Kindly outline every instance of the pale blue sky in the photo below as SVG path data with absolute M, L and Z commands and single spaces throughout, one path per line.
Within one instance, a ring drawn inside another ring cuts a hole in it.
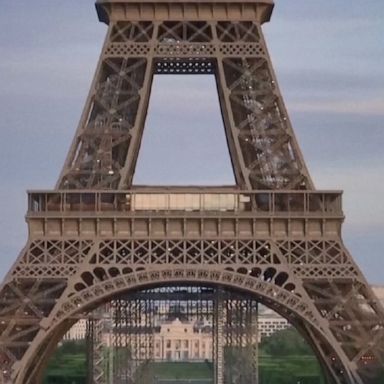
M 384 3 L 380 0 L 334 0 L 325 2 L 312 0 L 277 0 L 272 22 L 264 30 L 272 58 L 293 125 L 317 188 L 343 189 L 346 218 L 344 237 L 351 252 L 371 283 L 384 283 L 384 206 L 382 199 L 384 192 Z M 26 189 L 52 188 L 59 173 L 83 107 L 106 29 L 96 18 L 92 0 L 0 0 L 0 181 L 0 276 L 4 275 L 25 243 L 27 233 L 24 221 Z M 232 180 L 212 78 L 162 78 L 155 79 L 148 124 L 138 165 L 137 182 L 156 181 L 155 177 L 168 182 L 224 182 Z M 199 138 L 204 131 L 207 138 L 200 146 L 188 134 Z M 190 167 L 185 159 L 192 156 L 198 159 Z M 176 152 L 169 151 L 167 144 L 176 143 Z M 185 107 L 187 102 L 195 107 L 190 112 Z M 169 163 L 173 172 L 169 173 Z

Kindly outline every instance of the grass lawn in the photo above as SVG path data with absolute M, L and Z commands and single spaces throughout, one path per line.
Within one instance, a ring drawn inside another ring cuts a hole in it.
M 195 362 L 154 362 L 156 363 L 151 363 L 150 368 L 152 371 L 154 376 L 161 379 L 211 379 L 213 376 L 213 368 L 211 363 L 205 362 L 193 363 Z
M 301 355 L 297 356 L 291 356 L 278 357 L 266 356 L 260 356 L 259 361 L 259 378 L 261 384 L 276 384 L 295 383 L 300 382 L 300 384 L 325 384 L 321 370 L 317 359 L 313 356 L 305 356 Z

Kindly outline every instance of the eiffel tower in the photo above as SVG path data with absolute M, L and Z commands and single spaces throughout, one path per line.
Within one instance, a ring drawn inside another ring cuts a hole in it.
M 90 312 L 118 295 L 139 289 L 185 283 L 218 287 L 246 292 L 288 319 L 312 345 L 329 384 L 370 384 L 379 382 L 384 362 L 384 311 L 340 238 L 343 216 L 340 191 L 320 191 L 315 188 L 301 154 L 280 93 L 260 25 L 270 20 L 274 4 L 272 0 L 98 0 L 96 4 L 99 20 L 109 25 L 94 80 L 77 130 L 55 190 L 28 192 L 28 242 L 0 287 L 0 383 L 41 384 L 48 357 L 79 314 Z M 134 187 L 132 181 L 141 142 L 154 74 L 210 74 L 215 75 L 228 147 L 236 180 L 236 187 L 215 188 L 211 187 Z M 215 384 L 227 384 L 222 373 L 225 360 L 216 347 Z

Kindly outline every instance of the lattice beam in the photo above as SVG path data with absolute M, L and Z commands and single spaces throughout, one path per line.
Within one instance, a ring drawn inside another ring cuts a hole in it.
M 303 160 L 278 89 L 260 27 L 256 22 L 229 22 L 187 21 L 181 20 L 157 22 L 117 22 L 111 24 L 90 95 L 87 102 L 84 114 L 58 184 L 61 188 L 84 189 L 126 188 L 131 185 L 147 111 L 153 74 L 215 74 L 219 87 L 219 97 L 224 119 L 226 133 L 237 183 L 241 187 L 251 189 L 307 189 L 313 186 Z

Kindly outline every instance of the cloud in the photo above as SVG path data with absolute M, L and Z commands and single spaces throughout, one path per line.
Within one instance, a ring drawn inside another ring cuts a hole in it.
M 274 63 L 278 70 L 288 68 L 303 71 L 310 70 L 315 71 L 331 71 L 335 69 L 340 72 L 351 75 L 367 76 L 383 78 L 384 74 L 380 63 L 383 59 L 382 39 L 384 34 L 384 24 L 382 23 L 383 5 L 381 1 L 372 0 L 368 2 L 354 2 L 347 5 L 345 0 L 337 0 L 330 2 L 318 2 L 303 0 L 295 0 L 295 4 L 281 1 L 275 6 L 275 16 L 270 24 L 266 25 L 265 30 L 268 45 L 271 50 Z
M 343 28 L 343 25 L 346 25 L 353 29 L 357 26 L 364 26 L 372 24 L 372 22 L 381 22 L 383 9 L 381 0 L 370 0 L 368 5 L 364 2 L 349 2 L 346 5 L 346 0 L 332 0 L 332 2 L 316 2 L 305 0 L 295 0 L 294 4 L 288 1 L 281 1 L 276 3 L 274 10 L 274 16 L 271 22 L 293 22 L 297 24 L 302 24 L 307 23 L 310 27 L 314 24 L 319 24 L 325 28 L 328 24 L 334 24 L 335 26 Z
M 365 163 L 361 164 L 356 160 L 354 163 L 342 166 L 339 164 L 332 168 L 321 166 L 319 163 L 316 167 L 312 167 L 312 174 L 316 186 L 321 189 L 343 189 L 344 213 L 345 211 L 347 219 L 346 221 L 347 225 L 355 230 L 366 232 L 373 229 L 381 228 L 384 233 L 384 204 L 382 204 L 382 196 L 384 196 L 384 191 L 383 164 L 378 162 L 369 164 Z
M 383 256 L 384 242 L 384 205 L 381 200 L 384 195 L 384 167 L 383 162 L 379 162 L 368 164 L 364 161 L 361 165 L 356 158 L 355 161 L 343 166 L 337 164 L 333 169 L 319 165 L 312 167 L 312 174 L 316 186 L 320 189 L 333 189 L 338 190 L 343 189 L 343 210 L 346 218 L 342 228 L 343 238 L 348 249 L 370 283 L 383 283 L 384 260 Z
M 345 71 L 337 67 L 333 68 L 328 67 L 320 69 L 312 68 L 308 67 L 299 69 L 295 66 L 289 67 L 284 67 L 279 70 L 279 82 L 283 87 L 286 94 L 305 97 L 310 96 L 313 98 L 338 98 L 341 96 L 351 98 L 352 96 L 363 99 L 367 95 L 381 95 L 384 87 L 384 71 L 378 66 L 376 70 L 359 72 Z
M 383 284 L 383 272 L 384 268 L 383 249 L 383 227 L 371 228 L 365 230 L 362 228 L 356 228 L 348 226 L 344 226 L 344 240 L 347 247 L 351 252 L 354 260 L 358 265 L 367 279 L 372 284 Z
M 290 110 L 300 112 L 322 112 L 342 114 L 348 114 L 384 116 L 384 99 L 375 99 L 371 100 L 349 100 L 327 101 L 312 100 L 306 101 L 290 101 Z
M 84 50 L 80 52 L 59 52 L 55 55 L 44 51 L 30 52 L 26 52 L 23 54 L 13 54 L 0 61 L 0 77 L 2 84 L 2 89 L 6 91 L 8 96 L 23 97 L 30 97 L 42 99 L 58 99 L 67 100 L 82 93 L 89 86 L 97 61 L 98 53 Z

